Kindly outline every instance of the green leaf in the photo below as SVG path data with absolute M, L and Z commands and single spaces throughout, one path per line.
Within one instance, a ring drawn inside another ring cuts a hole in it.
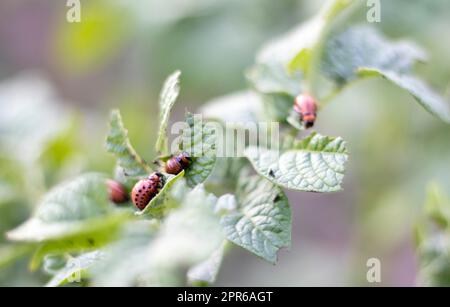
M 434 183 L 429 186 L 423 215 L 415 227 L 416 243 L 420 262 L 419 279 L 421 283 L 427 286 L 450 286 L 450 235 L 449 231 L 450 219 L 450 204 L 449 200 L 443 191 L 440 185 Z
M 420 48 L 413 44 L 405 41 L 395 42 L 389 41 L 373 28 L 365 26 L 356 26 L 345 31 L 328 42 L 322 64 L 322 70 L 324 74 L 334 80 L 340 88 L 346 83 L 361 77 L 382 77 L 408 92 L 429 112 L 444 121 L 450 124 L 450 108 L 449 103 L 430 88 L 426 83 L 412 75 L 413 66 L 417 61 L 426 61 L 426 55 Z
M 450 286 L 450 237 L 448 233 L 439 232 L 427 238 L 419 248 L 420 264 L 419 275 L 418 279 L 422 285 L 433 287 L 446 287 Z
M 109 200 L 108 192 L 106 182 L 107 178 L 103 174 L 93 173 L 90 173 L 79 176 L 74 179 L 61 184 L 50 191 L 42 200 L 39 205 L 35 214 L 35 218 L 44 223 L 50 223 L 76 221 L 84 220 L 91 218 L 103 216 L 113 211 L 113 207 Z
M 148 248 L 155 236 L 158 223 L 156 220 L 143 220 L 141 219 L 127 224 L 124 228 L 123 232 L 118 240 L 103 249 L 105 256 L 103 260 L 96 264 L 88 270 L 93 286 L 112 286 L 116 287 L 121 286 L 135 286 L 137 282 L 138 276 L 148 269 L 146 264 L 149 258 Z
M 218 249 L 213 252 L 209 258 L 204 261 L 197 264 L 189 269 L 187 273 L 188 282 L 195 286 L 207 286 L 211 285 L 215 282 L 221 266 L 223 259 L 227 242 L 225 241 Z
M 106 141 L 106 145 L 107 151 L 115 155 L 116 156 L 118 165 L 126 175 L 129 180 L 133 180 L 148 175 L 151 171 L 150 167 L 145 162 L 136 152 L 130 143 L 127 130 L 124 127 L 119 110 L 113 110 L 111 114 L 110 125 L 110 129 Z
M 279 121 L 286 122 L 292 107 L 294 98 L 302 92 L 307 91 L 316 96 L 320 95 L 316 87 L 318 71 L 320 67 L 320 61 L 323 51 L 324 42 L 333 23 L 338 15 L 353 4 L 360 2 L 355 0 L 330 0 L 317 15 L 305 23 L 301 24 L 282 37 L 268 43 L 258 54 L 254 68 L 249 72 L 248 77 L 256 90 L 269 95 L 264 104 L 266 113 L 272 115 L 271 119 Z
M 179 286 L 185 284 L 186 274 L 186 269 L 208 259 L 221 245 L 225 239 L 220 224 L 220 220 L 214 211 L 217 200 L 215 196 L 206 192 L 201 184 L 185 195 L 177 207 L 170 211 L 166 218 L 155 226 L 159 229 L 149 234 L 147 229 L 144 233 L 135 222 L 127 228 L 128 232 L 122 239 L 108 248 L 108 258 L 92 271 L 94 286 L 134 286 L 138 285 L 147 286 Z M 150 219 L 139 221 L 150 223 Z
M 148 265 L 152 270 L 150 283 L 163 284 L 167 276 L 174 276 L 181 269 L 198 263 L 206 260 L 213 252 L 219 248 L 225 238 L 219 223 L 219 217 L 214 213 L 214 209 L 217 199 L 215 196 L 206 192 L 202 185 L 200 185 L 186 195 L 185 199 L 179 208 L 173 211 L 166 219 L 161 227 L 160 232 L 151 245 L 149 251 L 151 258 Z
M 207 193 L 203 186 L 199 185 L 193 190 L 187 194 L 180 207 L 167 217 L 162 226 L 161 231 L 157 238 L 152 249 L 157 253 L 152 255 L 154 259 L 170 265 L 189 261 L 189 258 L 197 260 L 204 260 L 222 243 L 223 237 L 221 229 L 219 225 L 219 217 L 214 213 L 214 209 L 217 199 L 214 195 Z
M 48 225 L 31 220 L 30 223 L 24 224 L 22 228 L 16 229 L 23 234 L 35 232 L 40 236 L 36 242 L 41 243 L 31 262 L 30 267 L 34 271 L 41 263 L 43 258 L 50 253 L 79 252 L 80 251 L 84 252 L 97 249 L 115 240 L 122 226 L 131 218 L 130 214 L 122 212 L 111 214 L 102 218 L 89 219 L 83 222 L 64 223 L 60 223 Z M 10 237 L 10 239 L 15 240 L 18 237 Z M 30 240 L 34 240 L 34 236 L 30 236 Z
M 387 71 L 396 72 L 400 74 L 410 73 L 416 61 L 426 61 L 426 55 L 419 47 L 410 42 L 405 41 L 395 42 L 390 41 L 381 35 L 375 28 L 367 26 L 354 26 L 328 41 L 326 47 L 326 51 L 322 60 L 322 70 L 324 74 L 340 85 L 358 78 L 358 70 L 363 67 L 367 67 Z
M 200 110 L 204 117 L 208 119 L 218 120 L 224 123 L 237 123 L 256 122 L 261 111 L 261 98 L 257 93 L 250 91 L 241 91 L 213 99 L 202 106 Z
M 224 215 L 228 213 L 232 212 L 236 210 L 238 206 L 236 197 L 234 195 L 230 194 L 225 194 L 220 197 L 217 201 L 215 208 L 215 212 L 219 214 L 220 215 Z
M 302 76 L 299 71 L 289 76 L 283 64 L 272 62 L 268 63 L 256 63 L 253 68 L 247 72 L 247 76 L 253 87 L 260 95 L 260 99 L 263 107 L 262 118 L 281 122 L 285 122 L 293 105 L 295 97 L 303 91 L 302 86 Z
M 176 175 L 176 176 L 168 174 L 165 175 L 166 179 L 166 183 L 159 193 L 153 198 L 145 208 L 145 209 L 135 214 L 139 215 L 143 215 L 151 217 L 162 217 L 165 213 L 166 209 L 171 207 L 170 203 L 173 202 L 173 197 L 169 194 L 171 194 L 173 185 L 179 180 L 184 177 L 185 172 L 183 171 Z
M 105 257 L 104 253 L 99 251 L 92 252 L 86 253 L 76 257 L 70 257 L 67 262 L 64 268 L 57 272 L 53 278 L 47 283 L 46 287 L 53 287 L 62 286 L 69 283 L 76 282 L 80 282 L 89 276 L 88 269 L 100 261 L 102 261 Z
M 203 123 L 202 116 L 199 116 L 188 113 L 186 116 L 186 122 L 187 126 L 183 131 L 182 141 L 180 144 L 180 150 L 189 153 L 192 159 L 192 163 L 190 165 L 185 171 L 185 177 L 189 186 L 193 187 L 205 181 L 214 169 L 216 158 L 216 136 L 215 132 L 217 127 L 214 123 L 210 122 Z
M 286 94 L 268 94 L 264 95 L 263 94 L 264 117 L 267 120 L 277 121 L 282 123 L 286 122 L 293 108 L 294 101 L 294 97 Z
M 292 71 L 298 68 L 306 68 L 309 64 L 310 55 L 318 44 L 324 35 L 328 26 L 334 19 L 338 15 L 353 3 L 358 2 L 354 0 L 330 0 L 317 15 L 305 23 L 301 24 L 281 37 L 269 42 L 260 52 L 257 57 L 257 62 L 263 63 L 273 61 L 281 63 L 287 67 Z
M 251 82 L 255 90 L 260 93 L 267 94 L 286 94 L 294 97 L 301 93 L 302 89 L 301 85 L 302 81 L 302 75 L 298 72 L 292 75 L 288 74 L 283 64 L 272 61 L 274 62 L 256 63 L 246 74 L 247 79 Z
M 64 183 L 50 191 L 43 199 L 39 205 L 35 214 L 27 221 L 15 229 L 7 233 L 8 240 L 33 243 L 39 244 L 39 248 L 31 265 L 34 269 L 46 254 L 53 252 L 64 252 L 95 249 L 113 240 L 123 223 L 130 219 L 130 214 L 124 211 L 115 208 L 113 204 L 109 202 L 105 176 L 98 174 L 86 174 L 68 182 Z
M 370 77 L 377 76 L 382 77 L 405 90 L 414 97 L 417 102 L 430 113 L 439 118 L 446 123 L 450 123 L 450 103 L 447 101 L 432 89 L 423 81 L 411 75 L 400 74 L 396 72 L 371 68 L 361 68 L 359 71 L 360 75 L 364 77 Z
M 450 286 L 450 235 L 449 231 L 450 219 L 450 201 L 443 191 L 441 186 L 436 183 L 434 183 L 429 186 L 424 210 L 424 214 L 421 218 L 420 222 L 416 225 L 417 247 L 420 267 L 419 274 L 419 280 L 423 285 L 430 286 Z
M 238 201 L 240 206 L 237 212 L 231 213 L 222 217 L 221 224 L 226 234 L 228 240 L 250 251 L 260 257 L 272 263 L 276 262 L 278 250 L 283 247 L 289 247 L 291 240 L 291 212 L 287 198 L 281 189 L 271 183 L 263 178 L 256 176 L 244 179 L 239 188 L 238 195 Z
M 250 147 L 244 152 L 258 173 L 279 186 L 289 189 L 302 191 L 323 192 L 331 192 L 341 190 L 341 183 L 344 176 L 344 165 L 348 158 L 346 143 L 340 138 L 333 138 L 320 135 L 313 132 L 310 136 L 301 141 L 296 142 L 292 148 L 281 153 L 277 151 L 254 147 Z
M 240 177 L 248 175 L 252 172 L 252 168 L 250 164 L 246 158 L 232 158 L 218 157 L 216 163 L 216 165 L 213 172 L 205 184 L 207 186 L 208 190 L 213 191 L 217 194 L 221 194 L 226 193 L 230 191 L 234 191 Z
M 427 217 L 444 229 L 448 228 L 450 225 L 450 201 L 443 192 L 437 182 L 429 185 L 428 189 L 427 198 L 425 205 L 425 212 Z
M 157 152 L 159 152 L 164 155 L 169 154 L 168 146 L 167 133 L 167 128 L 169 120 L 170 113 L 179 94 L 180 90 L 180 79 L 181 71 L 176 71 L 167 78 L 163 86 L 160 96 L 159 106 L 160 108 L 160 118 L 159 131 L 157 141 L 155 147 Z

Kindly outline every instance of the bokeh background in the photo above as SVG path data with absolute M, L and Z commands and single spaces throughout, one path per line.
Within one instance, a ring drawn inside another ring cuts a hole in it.
M 45 0 L 1 0 L 0 5 L 0 233 L 13 228 L 28 218 L 42 194 L 63 179 L 87 171 L 111 171 L 115 160 L 103 149 L 109 109 L 120 107 L 134 146 L 145 157 L 152 159 L 157 123 L 157 102 L 159 91 L 165 77 L 176 69 L 182 70 L 181 96 L 171 120 L 181 119 L 186 109 L 195 110 L 209 99 L 248 87 L 243 73 L 254 61 L 254 56 L 264 42 L 286 31 L 315 13 L 324 1 L 314 0 L 134 0 L 82 0 L 82 23 L 67 23 L 65 1 Z M 450 128 L 425 112 L 410 96 L 382 80 L 364 80 L 349 88 L 321 112 L 316 130 L 324 134 L 341 136 L 348 141 L 351 154 L 343 192 L 330 194 L 288 193 L 293 211 L 293 239 L 291 249 L 280 252 L 278 265 L 273 266 L 241 249 L 234 249 L 226 258 L 216 285 L 223 286 L 366 286 L 367 259 L 376 256 L 382 263 L 382 286 L 416 286 L 418 266 L 413 237 L 413 227 L 421 213 L 427 185 L 437 181 L 445 191 L 450 191 Z M 405 37 L 416 42 L 429 52 L 429 63 L 416 67 L 420 74 L 442 93 L 450 94 L 450 3 L 446 0 L 382 0 L 382 22 L 374 25 L 393 39 Z M 25 260 L 0 271 L 0 285 L 41 285 L 49 278 L 41 272 L 29 273 Z M 6 241 L 1 234 L 0 244 Z

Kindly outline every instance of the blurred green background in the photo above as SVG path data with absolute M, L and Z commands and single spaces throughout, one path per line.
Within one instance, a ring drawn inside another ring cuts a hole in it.
M 254 56 L 264 42 L 283 33 L 315 13 L 324 1 L 314 0 L 135 0 L 82 0 L 82 23 L 67 23 L 65 1 L 41 0 L 2 0 L 0 4 L 0 234 L 26 220 L 43 193 L 63 179 L 87 171 L 112 171 L 115 160 L 102 148 L 110 108 L 120 108 L 136 149 L 147 159 L 152 159 L 157 123 L 157 101 L 160 88 L 165 77 L 176 69 L 182 70 L 181 96 L 171 120 L 181 119 L 186 108 L 193 111 L 211 98 L 247 87 L 243 73 L 254 61 Z M 293 240 L 291 249 L 281 251 L 277 265 L 273 266 L 240 249 L 236 249 L 226 258 L 217 282 L 218 286 L 261 286 L 366 285 L 367 259 L 375 257 L 382 261 L 382 286 L 416 286 L 418 266 L 413 239 L 413 226 L 421 213 L 427 185 L 432 181 L 438 182 L 445 191 L 450 191 L 450 127 L 429 115 L 405 93 L 382 80 L 363 80 L 347 90 L 321 112 L 316 130 L 328 135 L 341 136 L 348 141 L 351 154 L 343 192 L 330 194 L 288 193 L 293 211 Z M 419 73 L 441 92 L 450 95 L 450 50 L 450 3 L 446 0 L 382 0 L 382 22 L 375 25 L 393 39 L 405 37 L 416 42 L 429 52 L 429 63 L 418 67 Z M 26 261 L 0 271 L 0 285 L 40 285 L 48 279 L 42 272 L 28 273 Z M 6 242 L 2 234 L 0 243 Z

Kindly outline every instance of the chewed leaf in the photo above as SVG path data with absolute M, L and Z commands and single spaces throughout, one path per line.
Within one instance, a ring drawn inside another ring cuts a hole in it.
M 205 181 L 214 169 L 216 158 L 216 130 L 217 126 L 211 122 L 203 122 L 202 117 L 188 113 L 186 117 L 187 126 L 185 130 L 184 128 L 182 141 L 180 145 L 180 150 L 189 153 L 193 161 L 185 171 L 185 177 L 189 186 L 193 187 Z
M 170 113 L 179 94 L 180 90 L 180 77 L 181 73 L 180 71 L 176 71 L 166 79 L 161 92 L 159 101 L 160 113 L 159 118 L 160 118 L 158 138 L 155 146 L 157 151 L 165 155 L 169 153 L 168 150 L 167 129 Z
M 226 234 L 228 240 L 246 249 L 272 263 L 276 263 L 277 253 L 280 248 L 290 246 L 291 238 L 291 212 L 287 198 L 282 190 L 265 179 L 257 176 L 244 179 L 237 196 L 240 207 L 238 210 L 222 217 L 221 224 Z
M 341 190 L 341 183 L 344 177 L 345 163 L 348 159 L 348 155 L 345 143 L 341 138 L 332 138 L 313 133 L 307 138 L 294 144 L 293 148 L 281 153 L 278 151 L 255 147 L 249 147 L 246 151 L 246 155 L 258 173 L 279 186 L 289 189 L 302 191 L 323 192 L 331 192 Z
M 166 182 L 164 186 L 161 190 L 149 203 L 144 210 L 137 213 L 137 215 L 144 215 L 154 217 L 159 217 L 163 215 L 164 211 L 167 207 L 169 202 L 170 202 L 171 198 L 170 194 L 172 186 L 180 179 L 184 176 L 185 172 L 183 171 L 176 175 L 176 176 L 168 174 L 164 176 L 166 176 Z
M 113 110 L 111 114 L 110 125 L 110 129 L 106 141 L 106 147 L 107 151 L 115 155 L 117 160 L 117 164 L 130 179 L 148 175 L 151 171 L 150 167 L 145 162 L 136 152 L 130 143 L 128 137 L 128 133 L 123 124 L 119 110 Z
M 359 71 L 360 75 L 366 77 L 377 76 L 382 77 L 410 93 L 415 99 L 418 102 L 429 112 L 445 122 L 450 123 L 450 103 L 447 101 L 432 89 L 423 81 L 411 75 L 403 75 L 392 71 L 369 68 L 361 68 Z

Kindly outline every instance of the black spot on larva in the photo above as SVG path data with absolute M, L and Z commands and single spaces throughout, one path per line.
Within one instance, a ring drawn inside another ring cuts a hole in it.
M 88 238 L 88 240 L 87 241 L 90 246 L 94 246 L 95 242 L 92 238 Z

